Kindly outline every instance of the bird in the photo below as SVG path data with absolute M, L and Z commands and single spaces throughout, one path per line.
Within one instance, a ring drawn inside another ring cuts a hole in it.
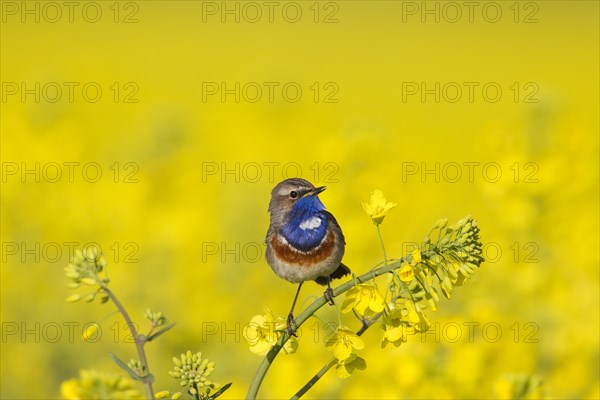
M 341 278 L 351 273 L 350 269 L 341 262 L 345 251 L 345 238 L 336 219 L 325 207 L 317 196 L 327 188 L 324 186 L 316 187 L 307 180 L 299 178 L 290 178 L 278 183 L 272 191 L 268 211 L 270 215 L 270 223 L 266 237 L 266 260 L 276 275 L 298 286 L 287 320 L 287 331 L 290 336 L 295 335 L 297 327 L 293 312 L 303 283 L 312 280 L 319 284 L 327 287 L 324 295 L 329 304 L 334 305 L 330 280 Z

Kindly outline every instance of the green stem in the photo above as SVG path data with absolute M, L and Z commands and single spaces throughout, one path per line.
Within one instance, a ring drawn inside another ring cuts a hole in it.
M 378 235 L 380 243 L 382 248 L 384 259 L 384 266 L 387 266 L 387 257 L 385 247 L 380 229 L 380 225 L 376 225 Z
M 313 387 L 315 383 L 319 381 L 333 366 L 337 364 L 337 361 L 335 357 L 332 357 L 329 362 L 324 365 L 298 392 L 293 396 L 292 395 L 291 400 L 297 400 Z
M 290 337 L 285 331 L 274 346 L 270 350 L 262 361 L 258 368 L 252 381 L 246 396 L 247 399 L 255 399 L 266 374 L 274 360 Z M 338 286 L 333 291 L 333 298 L 337 297 L 359 284 L 373 279 L 379 276 L 397 269 L 402 265 L 403 258 L 399 260 L 370 271 Z M 320 297 L 314 301 L 302 312 L 295 318 L 298 328 L 317 311 L 327 303 L 324 297 Z
M 381 232 L 379 223 L 378 225 L 377 223 L 376 227 L 383 254 L 384 260 L 383 262 L 384 266 L 387 266 L 387 256 L 384 243 Z M 388 293 L 390 287 L 389 280 L 386 286 L 386 290 L 384 295 L 384 299 L 387 299 Z
M 101 286 L 102 288 L 115 305 L 124 318 L 134 340 L 139 358 L 146 375 L 150 375 L 149 368 L 144 348 L 145 338 L 140 337 L 134 324 L 125 308 L 112 291 L 105 286 Z M 153 391 L 152 382 L 148 381 L 143 381 L 147 399 L 154 399 L 154 395 Z

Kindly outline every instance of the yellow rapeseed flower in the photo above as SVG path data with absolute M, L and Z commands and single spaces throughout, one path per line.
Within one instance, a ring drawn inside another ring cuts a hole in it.
M 399 271 L 399 276 L 401 281 L 406 283 L 410 283 L 414 278 L 414 272 L 410 265 L 408 263 L 404 262 Z
M 424 315 L 419 311 L 411 300 L 405 299 L 397 299 L 393 307 L 390 311 L 385 313 L 382 319 L 382 325 L 384 332 L 381 343 L 382 349 L 392 344 L 395 348 L 407 341 L 407 337 L 418 332 L 426 331 L 430 324 Z
M 401 324 L 401 325 L 394 327 L 386 327 L 384 334 L 382 338 L 381 347 L 384 348 L 391 344 L 395 347 L 399 347 L 402 343 L 406 342 L 410 327 Z
M 361 202 L 363 209 L 371 218 L 374 224 L 378 225 L 381 224 L 385 216 L 389 210 L 397 206 L 396 203 L 387 202 L 383 195 L 382 191 L 377 189 L 378 190 L 373 191 L 370 197 L 369 203 Z
M 265 355 L 277 342 L 279 338 L 286 329 L 287 325 L 285 320 L 279 317 L 275 319 L 269 308 L 265 307 L 265 315 L 255 315 L 250 322 L 245 328 L 244 333 L 244 337 L 250 345 L 250 351 L 259 355 Z M 292 354 L 297 350 L 298 344 L 296 337 L 290 337 L 282 349 L 285 354 Z
M 336 332 L 327 340 L 325 346 L 327 350 L 331 350 L 336 358 L 341 361 L 348 359 L 352 354 L 354 349 L 360 350 L 364 348 L 364 342 L 352 331 L 348 328 L 342 326 L 337 328 Z
M 412 253 L 412 260 L 411 265 L 413 266 L 418 264 L 422 262 L 422 257 L 421 253 L 419 249 L 415 249 Z
M 394 308 L 383 317 L 382 325 L 384 332 L 381 343 L 382 348 L 388 347 L 390 345 L 397 347 L 407 341 L 407 337 L 411 328 L 410 324 L 405 321 L 403 321 L 402 310 L 398 308 Z
M 369 315 L 380 312 L 384 309 L 384 299 L 383 297 L 375 285 L 371 284 L 360 284 L 355 286 L 347 292 L 345 299 L 341 307 L 342 312 L 347 313 L 353 309 L 360 315 Z
M 275 330 L 275 322 L 272 314 L 269 310 L 265 308 L 265 315 L 254 315 L 245 330 L 245 340 L 250 344 L 250 351 L 259 355 L 265 355 L 277 341 L 277 334 Z
M 343 360 L 338 360 L 338 365 L 337 363 L 336 369 L 337 375 L 341 378 L 346 378 L 350 376 L 355 370 L 362 370 L 366 369 L 366 361 L 360 357 L 355 354 L 351 354 L 347 359 Z

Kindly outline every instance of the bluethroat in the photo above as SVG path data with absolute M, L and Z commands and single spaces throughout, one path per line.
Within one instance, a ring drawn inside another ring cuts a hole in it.
M 303 282 L 313 280 L 322 285 L 327 285 L 325 297 L 329 303 L 333 305 L 333 293 L 330 283 L 331 279 L 341 278 L 350 273 L 350 269 L 341 263 L 345 247 L 345 239 L 341 229 L 333 215 L 327 211 L 318 196 L 326 187 L 316 187 L 308 181 L 298 178 L 291 178 L 278 183 L 272 191 L 269 207 L 270 223 L 266 238 L 266 258 L 269 265 L 278 276 L 290 282 L 299 284 L 287 320 L 287 330 L 290 335 L 295 335 L 296 325 L 293 313 Z

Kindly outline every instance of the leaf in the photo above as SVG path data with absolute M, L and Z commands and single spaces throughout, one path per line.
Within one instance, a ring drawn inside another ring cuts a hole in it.
M 109 351 L 109 355 L 117 365 L 128 373 L 132 379 L 139 380 L 140 380 L 141 377 L 130 368 L 127 364 L 117 357 L 114 353 L 110 352 Z
M 228 389 L 232 384 L 232 382 L 226 384 L 212 395 L 209 398 L 208 396 L 208 400 L 213 400 L 220 396 L 220 395 Z
M 127 372 L 132 379 L 146 383 L 152 383 L 154 380 L 154 376 L 151 374 L 143 376 L 144 377 L 140 376 L 135 372 L 124 362 L 120 359 L 113 353 L 109 351 L 109 355 L 118 366 Z
M 171 322 L 163 327 L 163 328 L 147 337 L 147 339 L 146 339 L 148 342 L 153 340 L 159 336 L 166 332 L 174 326 L 175 326 L 176 323 L 175 322 Z

